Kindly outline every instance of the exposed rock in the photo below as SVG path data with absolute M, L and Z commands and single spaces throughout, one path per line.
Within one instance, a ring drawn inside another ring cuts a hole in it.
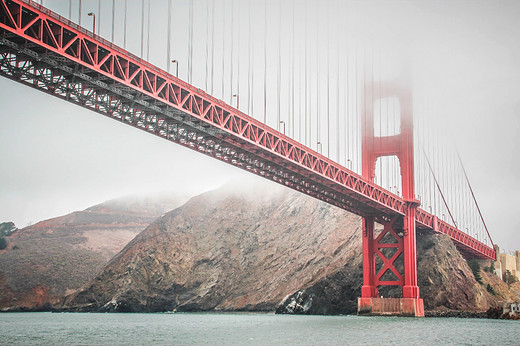
M 420 289 L 420 293 L 424 300 L 425 310 L 434 310 L 441 307 L 452 310 L 485 311 L 489 306 L 489 295 L 486 291 L 475 279 L 473 273 L 463 258 L 447 235 L 422 234 L 418 236 L 417 246 L 418 260 L 418 282 Z
M 179 311 L 210 310 L 224 311 L 239 310 L 274 311 L 284 297 L 298 290 L 312 286 L 327 276 L 339 275 L 346 264 L 360 255 L 360 219 L 352 214 L 279 186 L 263 183 L 244 191 L 236 191 L 233 185 L 193 198 L 183 206 L 158 219 L 126 246 L 124 250 L 112 259 L 103 272 L 84 289 L 67 300 L 66 307 L 80 310 L 109 311 L 165 311 L 175 309 Z
M 418 281 L 422 298 L 423 297 L 426 310 L 454 310 L 481 311 L 487 309 L 488 305 L 489 294 L 476 282 L 470 269 L 449 238 L 443 235 L 427 234 L 418 234 L 417 241 L 418 263 Z M 282 313 L 325 314 L 352 313 L 357 312 L 357 299 L 360 295 L 360 288 L 362 284 L 362 260 L 360 256 L 347 263 L 343 269 L 331 276 L 324 278 L 311 287 L 285 298 L 276 311 Z M 385 297 L 399 297 L 401 293 L 401 288 L 383 287 L 378 292 Z M 306 309 L 297 308 L 301 306 Z
M 82 311 L 227 311 L 276 311 L 280 313 L 323 314 L 340 314 L 355 313 L 362 283 L 361 226 L 359 218 L 344 211 L 287 189 L 265 183 L 242 191 L 235 191 L 232 185 L 194 198 L 180 208 L 157 220 L 131 242 L 109 262 L 104 271 L 84 289 L 68 297 L 64 308 Z M 419 284 L 426 308 L 448 314 L 450 310 L 485 311 L 489 306 L 492 296 L 474 278 L 471 270 L 447 236 L 433 234 L 418 234 L 418 252 Z M 385 297 L 400 295 L 400 289 L 384 289 L 380 291 Z
M 109 201 L 82 211 L 43 221 L 20 230 L 10 236 L 8 249 L 0 251 L 0 309 L 20 310 L 27 309 L 38 309 L 56 304 L 63 296 L 84 285 L 97 275 L 111 258 L 151 222 L 163 213 L 183 203 L 187 198 L 180 196 L 163 196 L 158 198 L 130 197 Z

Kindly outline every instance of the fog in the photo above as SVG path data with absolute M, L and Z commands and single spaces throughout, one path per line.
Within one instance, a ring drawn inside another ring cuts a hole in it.
M 520 192 L 520 140 L 517 134 L 520 127 L 520 47 L 517 42 L 520 32 L 520 3 L 516 1 L 293 1 L 260 0 L 172 1 L 170 45 L 167 43 L 168 1 L 153 0 L 144 2 L 145 16 L 141 16 L 142 1 L 128 1 L 124 17 L 124 1 L 115 2 L 114 42 L 175 75 L 176 65 L 167 62 L 178 60 L 179 77 L 236 106 L 238 97 L 241 110 L 270 125 L 356 171 L 360 171 L 360 127 L 359 123 L 361 86 L 366 83 L 368 69 L 374 81 L 400 76 L 405 71 L 411 75 L 415 117 L 422 130 L 431 129 L 441 138 L 437 143 L 424 136 L 417 140 L 425 146 L 447 143 L 460 154 L 494 242 L 509 250 L 520 249 L 519 222 L 513 216 L 519 213 L 517 198 Z M 0 144 L 1 148 L 0 183 L 0 221 L 14 221 L 19 227 L 124 195 L 157 191 L 178 191 L 194 194 L 222 185 L 231 179 L 244 178 L 248 174 L 235 168 L 5 79 L 0 79 Z M 82 0 L 81 25 L 92 29 L 91 11 L 97 14 L 97 33 L 112 40 L 112 1 Z M 79 23 L 79 1 L 43 0 L 45 6 Z

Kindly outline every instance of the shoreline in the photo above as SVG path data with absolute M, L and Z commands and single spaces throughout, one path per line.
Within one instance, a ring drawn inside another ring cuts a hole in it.
M 498 317 L 492 316 L 486 311 L 447 310 L 426 310 L 424 318 L 466 318 L 489 319 L 505 319 Z M 276 315 L 275 311 L 267 311 L 193 311 L 188 312 L 184 311 L 174 311 L 150 312 L 150 314 L 159 313 L 167 314 L 186 313 L 224 314 L 257 314 Z M 0 313 L 19 313 L 32 312 L 71 313 L 87 313 L 83 311 L 75 311 L 53 308 L 41 308 L 37 309 L 19 308 L 12 309 L 4 309 L 0 310 Z M 356 316 L 356 314 L 340 314 L 338 315 L 314 315 L 317 316 Z M 290 315 L 305 315 L 307 314 L 288 314 Z M 88 313 L 97 313 L 92 311 Z M 99 312 L 103 314 L 108 312 Z M 287 314 L 280 314 L 283 315 L 289 315 Z

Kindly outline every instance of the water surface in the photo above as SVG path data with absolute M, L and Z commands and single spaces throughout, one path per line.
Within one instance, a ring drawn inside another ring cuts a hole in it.
M 0 313 L 0 344 L 292 344 L 359 344 L 382 345 L 403 344 L 416 345 L 420 344 L 455 345 L 519 345 L 520 325 L 519 321 L 491 320 L 485 319 L 440 318 L 360 317 L 354 316 L 305 316 L 241 313 L 177 313 L 173 314 L 161 313 L 154 314 L 79 313 Z

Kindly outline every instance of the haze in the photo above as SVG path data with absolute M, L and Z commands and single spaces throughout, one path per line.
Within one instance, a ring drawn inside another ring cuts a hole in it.
M 494 242 L 507 250 L 520 249 L 520 222 L 515 217 L 519 212 L 517 197 L 520 193 L 519 133 L 520 127 L 520 46 L 517 41 L 520 33 L 520 2 L 516 1 L 267 1 L 268 29 L 264 29 L 265 2 L 220 0 L 214 2 L 194 1 L 193 55 L 189 55 L 189 1 L 173 0 L 172 33 L 170 57 L 179 61 L 179 76 L 229 103 L 237 104 L 232 94 L 239 92 L 241 110 L 262 120 L 263 114 L 264 35 L 268 36 L 267 71 L 267 124 L 278 128 L 277 89 L 281 94 L 280 119 L 286 122 L 287 132 L 297 139 L 299 122 L 290 123 L 291 105 L 284 96 L 290 93 L 291 63 L 296 67 L 295 88 L 302 87 L 303 52 L 308 51 L 307 69 L 311 85 L 321 85 L 315 74 L 324 73 L 328 61 L 333 72 L 339 62 L 341 72 L 353 69 L 353 57 L 368 52 L 382 60 L 385 72 L 391 74 L 404 65 L 411 69 L 413 77 L 414 107 L 418 117 L 426 118 L 454 143 L 462 158 Z M 217 187 L 232 179 L 249 175 L 240 170 L 6 79 L 0 77 L 0 153 L 0 221 L 13 221 L 20 227 L 124 195 L 162 191 L 178 191 L 193 194 Z M 153 1 L 151 5 L 150 41 L 141 42 L 141 1 L 128 1 L 127 49 L 138 56 L 142 53 L 151 62 L 174 73 L 175 65 L 167 65 L 166 39 L 167 17 L 164 13 L 169 1 Z M 111 40 L 111 1 L 102 1 L 100 15 L 98 1 L 82 0 L 82 25 L 91 30 L 93 20 L 86 14 L 91 11 L 98 13 L 100 35 Z M 335 145 L 336 136 L 333 132 L 330 148 L 324 145 L 323 151 L 343 164 L 357 152 L 347 150 L 345 142 L 338 150 Z M 123 1 L 117 1 L 115 43 L 123 46 Z M 68 17 L 70 2 L 45 0 L 44 6 Z M 325 108 L 325 88 L 315 87 L 319 97 L 308 101 L 310 109 Z M 326 144 L 326 128 L 303 140 L 316 150 L 319 137 Z M 205 17 L 215 4 L 214 25 L 208 27 Z M 72 1 L 72 20 L 78 22 L 78 1 Z M 282 52 L 279 89 L 277 63 L 279 44 Z M 205 54 L 212 41 L 214 45 L 213 60 Z M 228 38 L 222 44 L 222 35 L 232 33 L 233 46 Z M 337 102 L 340 107 L 346 107 L 344 93 Z M 214 32 L 214 41 L 205 38 L 208 30 Z M 209 80 L 206 71 L 208 61 L 213 78 Z M 234 52 L 234 67 L 230 62 L 229 52 Z M 295 48 L 292 52 L 293 15 Z M 249 83 L 249 71 L 253 71 L 254 81 Z M 336 111 L 335 100 L 331 105 L 333 115 Z M 332 92 L 337 77 L 332 75 Z M 297 102 L 304 97 L 297 93 Z M 229 16 L 233 7 L 233 22 Z

